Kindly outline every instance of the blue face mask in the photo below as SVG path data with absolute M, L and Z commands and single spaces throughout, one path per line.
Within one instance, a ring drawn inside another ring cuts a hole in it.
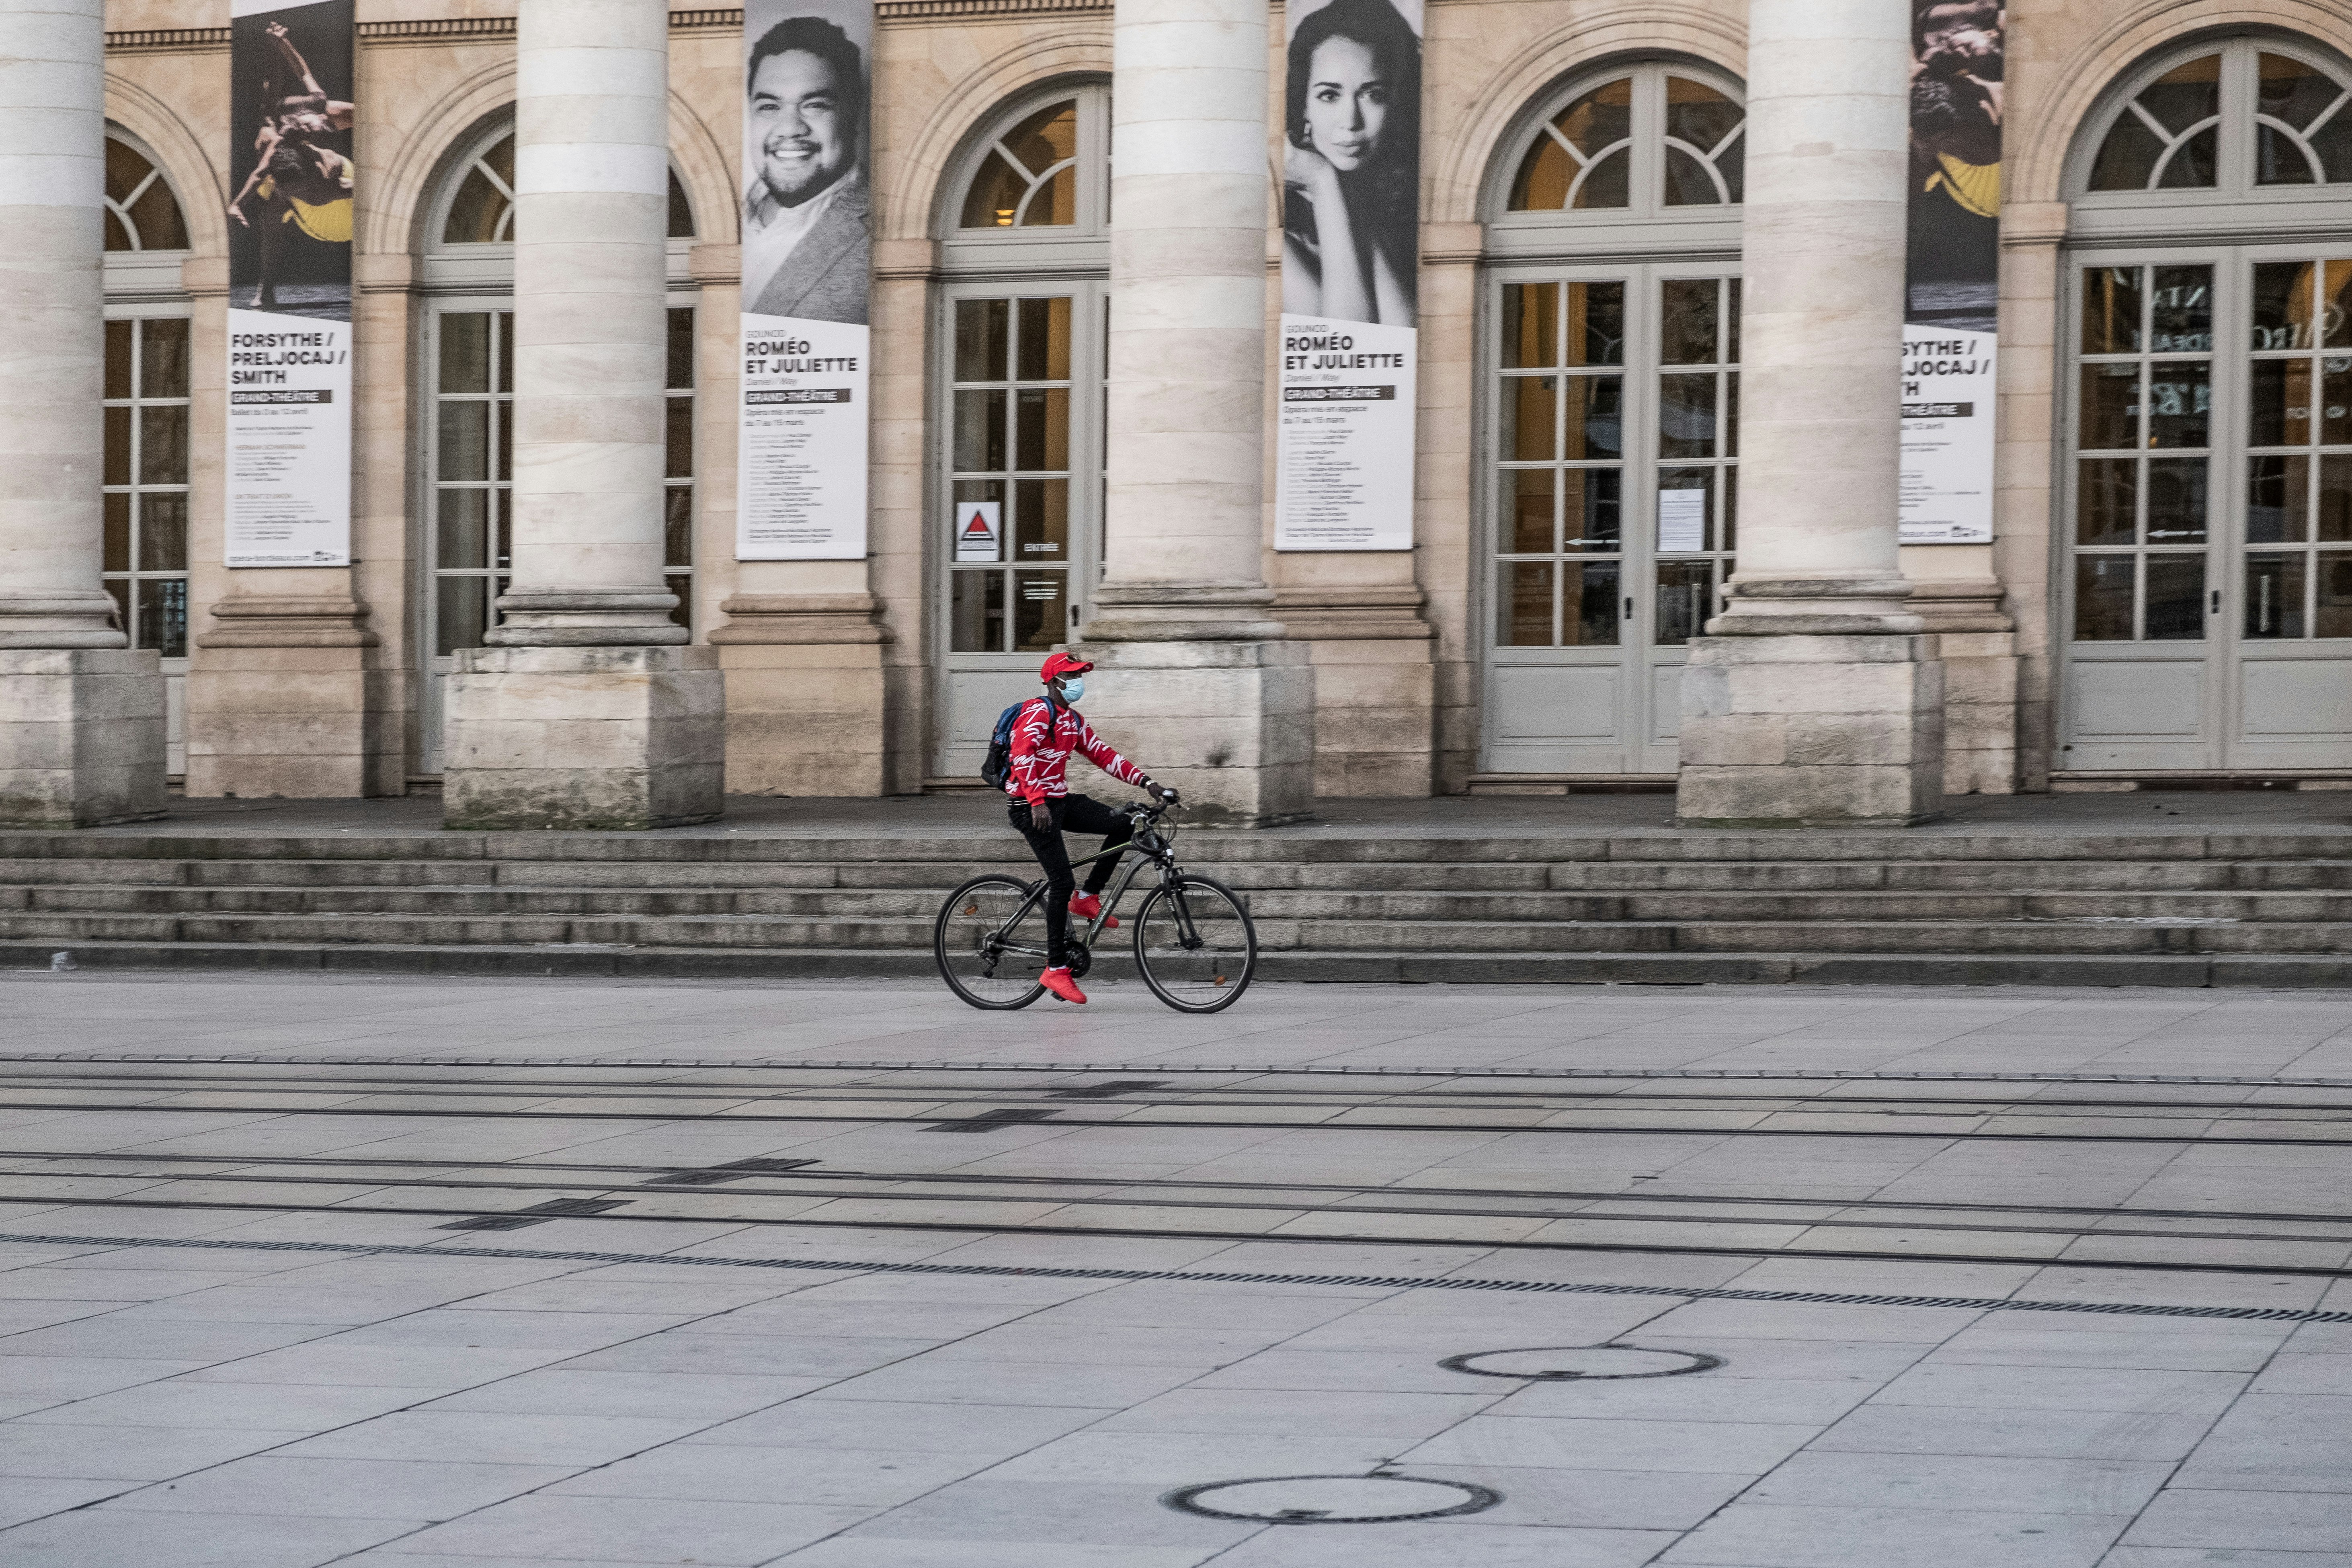
M 1082 698 L 1085 689 L 1085 682 L 1083 677 L 1072 677 L 1066 679 L 1060 682 L 1062 696 L 1066 702 L 1074 703 Z

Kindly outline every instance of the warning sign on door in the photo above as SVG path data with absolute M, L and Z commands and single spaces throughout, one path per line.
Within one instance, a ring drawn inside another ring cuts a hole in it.
M 958 563 L 993 563 L 1003 560 L 1001 514 L 1002 502 L 959 502 L 954 512 L 954 559 Z

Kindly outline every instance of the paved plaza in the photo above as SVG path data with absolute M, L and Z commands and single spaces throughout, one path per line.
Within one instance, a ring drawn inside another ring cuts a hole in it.
M 1184 1018 L 1115 982 L 1087 1008 L 977 1015 L 928 985 L 93 973 L 0 974 L 0 1565 L 13 1568 L 793 1564 L 797 1568 L 1408 1568 L 1689 1564 L 1722 1568 L 2352 1566 L 2352 993 L 2315 991 L 1262 985 L 1226 1015 Z

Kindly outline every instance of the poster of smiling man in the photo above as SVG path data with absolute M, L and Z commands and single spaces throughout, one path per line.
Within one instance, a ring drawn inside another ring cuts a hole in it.
M 743 376 L 740 429 L 738 559 L 859 559 L 866 555 L 870 260 L 869 161 L 872 0 L 752 0 L 745 6 L 745 128 L 741 228 Z
M 1903 393 L 1902 541 L 1916 544 L 1986 542 L 1992 539 L 1997 399 L 1996 355 L 2006 10 L 2000 0 L 1911 0 L 1913 61 L 1910 92 L 1911 169 Z
M 1288 6 L 1284 160 L 1282 294 L 1276 545 L 1285 551 L 1409 550 L 1412 532 L 1422 7 L 1421 0 L 1293 0 Z
M 230 169 L 238 183 L 226 205 L 230 242 L 226 563 L 230 567 L 348 565 L 351 509 L 352 262 L 355 184 L 352 154 L 354 0 L 232 0 Z

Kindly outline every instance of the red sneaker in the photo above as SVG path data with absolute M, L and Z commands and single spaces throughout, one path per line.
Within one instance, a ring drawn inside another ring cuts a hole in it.
M 1084 1005 L 1088 999 L 1079 988 L 1066 967 L 1045 969 L 1040 981 L 1047 990 L 1063 1001 Z
M 1092 921 L 1097 916 L 1101 908 L 1098 896 L 1089 893 L 1077 893 L 1071 898 L 1068 907 L 1071 915 L 1084 921 Z M 1117 929 L 1120 922 L 1114 915 L 1106 923 L 1107 929 Z

